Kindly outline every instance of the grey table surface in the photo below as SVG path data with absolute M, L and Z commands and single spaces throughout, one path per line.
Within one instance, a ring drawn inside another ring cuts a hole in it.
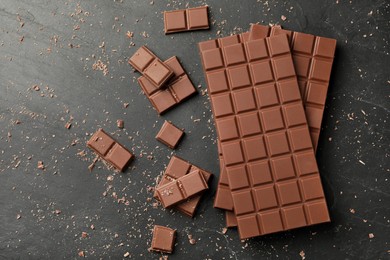
M 0 259 L 74 259 L 82 250 L 89 259 L 121 259 L 127 251 L 132 259 L 158 259 L 161 255 L 147 251 L 151 241 L 151 229 L 155 223 L 178 229 L 176 249 L 169 259 L 257 259 L 263 258 L 304 259 L 390 259 L 389 133 L 389 100 L 390 74 L 389 37 L 390 3 L 384 0 L 366 1 L 321 0 L 291 1 L 204 1 L 66 0 L 60 1 L 38 0 L 0 0 Z M 326 224 L 240 241 L 236 230 L 222 231 L 225 225 L 223 212 L 212 207 L 219 171 L 215 131 L 208 96 L 201 94 L 206 88 L 197 47 L 197 42 L 249 30 L 249 23 L 280 24 L 288 29 L 334 38 L 338 41 L 317 156 L 332 222 Z M 162 60 L 177 55 L 200 93 L 162 116 L 158 116 L 136 82 L 137 75 L 127 63 L 127 59 L 143 44 L 147 44 Z M 211 189 L 204 197 L 193 220 L 177 212 L 153 207 L 152 193 L 148 187 L 152 187 L 173 153 L 215 174 Z M 108 169 L 99 161 L 92 173 L 87 170 L 95 155 L 84 144 L 98 127 L 103 127 L 125 146 L 133 150 L 137 158 L 125 173 L 119 174 Z M 188 4 L 192 7 L 209 4 L 212 29 L 164 36 L 162 11 L 183 8 Z M 186 135 L 176 150 L 172 151 L 155 140 L 155 135 L 165 119 L 186 130 Z M 124 119 L 125 129 L 117 129 L 116 119 Z M 194 246 L 188 242 L 189 233 L 197 240 Z M 72 127 L 68 130 L 63 126 L 72 118 Z M 95 70 L 99 60 L 106 70 Z M 38 161 L 42 161 L 46 169 L 37 169 Z M 127 37 L 127 31 L 134 33 L 132 38 Z M 122 198 L 130 203 L 117 203 Z M 82 239 L 82 232 L 87 232 L 88 236 Z

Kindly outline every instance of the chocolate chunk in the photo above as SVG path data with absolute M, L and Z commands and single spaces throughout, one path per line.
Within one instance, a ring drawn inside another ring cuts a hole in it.
M 196 90 L 188 76 L 182 67 L 176 56 L 174 56 L 164 62 L 174 73 L 174 75 L 165 86 L 165 89 L 159 89 L 155 86 L 145 77 L 141 76 L 138 81 L 145 94 L 159 114 L 161 114 L 165 112 L 169 109 L 182 102 L 196 92 Z
M 160 186 L 170 182 L 195 170 L 199 170 L 201 171 L 206 182 L 209 182 L 212 176 L 212 174 L 176 156 L 173 156 L 170 161 L 164 173 L 163 177 L 161 181 L 156 188 L 160 187 Z M 191 198 L 184 202 L 177 204 L 174 208 L 185 214 L 190 217 L 194 216 L 198 205 L 201 199 L 202 193 Z M 158 199 L 157 193 L 155 191 L 154 198 Z
M 200 7 L 192 8 L 180 10 L 166 11 L 164 13 L 164 28 L 165 34 L 173 33 L 178 32 L 195 30 L 204 29 L 209 29 L 208 12 L 208 6 L 202 6 Z
M 101 158 L 115 167 L 118 171 L 123 171 L 127 165 L 131 162 L 134 157 L 132 153 L 120 144 L 118 143 L 102 129 L 98 129 L 98 130 L 90 139 L 87 143 L 87 146 L 96 152 Z
M 200 193 L 208 188 L 207 182 L 205 180 L 202 173 L 198 170 L 195 170 L 186 175 L 179 178 L 168 183 L 158 187 L 156 190 L 158 197 L 162 204 L 164 208 L 167 208 L 184 201 Z
M 171 123 L 167 121 L 166 120 L 158 133 L 156 137 L 157 140 L 163 143 L 172 149 L 174 149 L 184 134 L 184 132 Z
M 174 245 L 176 237 L 176 230 L 167 227 L 156 225 L 155 224 L 153 231 L 153 235 L 151 247 L 151 250 L 158 252 L 167 253 L 172 253 L 174 249 Z
M 165 64 L 153 53 L 145 46 L 141 46 L 136 52 L 129 60 L 129 64 L 133 66 L 136 70 L 143 74 L 149 81 L 150 83 L 158 89 L 163 87 L 166 82 L 174 75 L 173 71 Z

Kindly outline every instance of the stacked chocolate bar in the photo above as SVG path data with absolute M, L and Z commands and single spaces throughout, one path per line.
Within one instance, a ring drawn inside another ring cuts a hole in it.
M 226 210 L 227 226 L 238 226 L 239 236 L 243 239 L 291 229 L 330 221 L 317 165 L 315 155 L 336 44 L 336 40 L 260 25 L 252 25 L 250 32 L 198 43 L 209 93 L 218 136 L 218 145 L 221 171 L 214 206 Z

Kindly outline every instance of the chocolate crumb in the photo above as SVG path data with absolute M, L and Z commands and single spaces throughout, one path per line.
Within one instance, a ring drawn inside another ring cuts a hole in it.
M 306 259 L 305 258 L 305 252 L 303 250 L 298 254 L 300 255 L 302 260 Z
M 38 161 L 38 163 L 37 168 L 42 170 L 45 169 L 45 165 L 44 167 L 43 161 Z
M 194 239 L 190 239 L 189 241 L 191 245 L 195 245 L 196 244 L 196 240 Z
M 134 34 L 133 32 L 127 31 L 126 35 L 128 38 L 132 38 Z
M 120 119 L 118 119 L 117 122 L 117 127 L 121 129 L 125 128 L 124 127 L 124 121 Z
M 89 235 L 85 232 L 82 232 L 81 237 L 83 238 L 87 238 L 88 236 Z
M 83 257 L 85 257 L 84 251 L 79 251 L 78 254 L 78 256 Z

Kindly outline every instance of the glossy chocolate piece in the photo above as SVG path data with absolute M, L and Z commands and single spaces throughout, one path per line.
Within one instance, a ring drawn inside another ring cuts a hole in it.
M 115 167 L 118 171 L 123 171 L 127 165 L 131 162 L 134 157 L 132 153 L 120 144 L 118 143 L 102 129 L 98 129 L 98 130 L 90 139 L 87 143 L 87 146 L 93 150 L 104 160 Z
M 147 78 L 151 84 L 157 88 L 162 88 L 167 81 L 174 75 L 173 71 L 165 64 L 153 53 L 145 46 L 141 46 L 136 52 L 129 60 L 129 64 L 133 66 L 136 70 L 143 74 L 143 76 Z
M 208 13 L 208 6 L 200 6 L 202 7 L 190 8 L 181 10 L 165 11 L 164 14 L 164 28 L 165 34 L 173 33 L 177 32 L 190 31 L 194 30 L 207 29 L 209 28 Z
M 162 179 L 156 187 L 157 188 L 161 186 L 187 174 L 195 170 L 199 170 L 201 171 L 206 182 L 209 182 L 212 176 L 212 174 L 176 156 L 173 156 L 170 161 L 165 171 Z M 184 202 L 178 204 L 173 207 L 191 218 L 195 215 L 196 209 L 201 199 L 202 193 L 191 198 Z M 155 191 L 154 198 L 158 199 L 157 193 Z
M 171 253 L 173 252 L 176 236 L 176 230 L 167 227 L 156 225 L 155 224 L 153 231 L 153 235 L 151 247 L 150 249 L 157 252 L 167 253 Z
M 156 136 L 156 139 L 169 147 L 169 148 L 174 149 L 184 134 L 184 131 L 178 128 L 174 125 L 171 123 L 167 121 L 165 121 L 160 130 Z
M 205 180 L 202 173 L 198 170 L 195 170 L 181 177 L 166 184 L 159 186 L 156 190 L 157 195 L 164 208 L 167 208 L 184 201 L 200 193 L 208 188 L 207 182 Z
M 263 39 L 243 42 L 242 37 L 236 36 L 225 37 L 215 41 L 200 43 L 202 62 L 205 72 L 217 130 L 232 196 L 234 209 L 237 220 L 240 237 L 242 239 L 329 221 L 329 216 L 315 159 L 314 152 L 300 94 L 287 36 L 283 34 Z
M 167 82 L 164 89 L 160 89 L 153 85 L 146 77 L 142 76 L 138 79 L 138 81 L 145 94 L 148 98 L 153 106 L 160 115 L 169 109 L 182 102 L 188 98 L 196 92 L 196 90 L 188 76 L 182 67 L 176 56 L 174 56 L 164 62 L 174 73 L 173 77 Z
M 306 116 L 310 130 L 311 135 L 314 148 L 316 150 L 320 133 L 322 118 L 325 107 L 325 105 L 332 67 L 336 46 L 336 40 L 334 39 L 285 30 L 279 27 L 272 27 L 256 24 L 252 24 L 250 32 L 250 40 L 262 39 L 268 36 L 286 34 L 289 38 L 290 45 L 295 69 L 297 75 L 300 88 L 300 92 L 303 100 Z

